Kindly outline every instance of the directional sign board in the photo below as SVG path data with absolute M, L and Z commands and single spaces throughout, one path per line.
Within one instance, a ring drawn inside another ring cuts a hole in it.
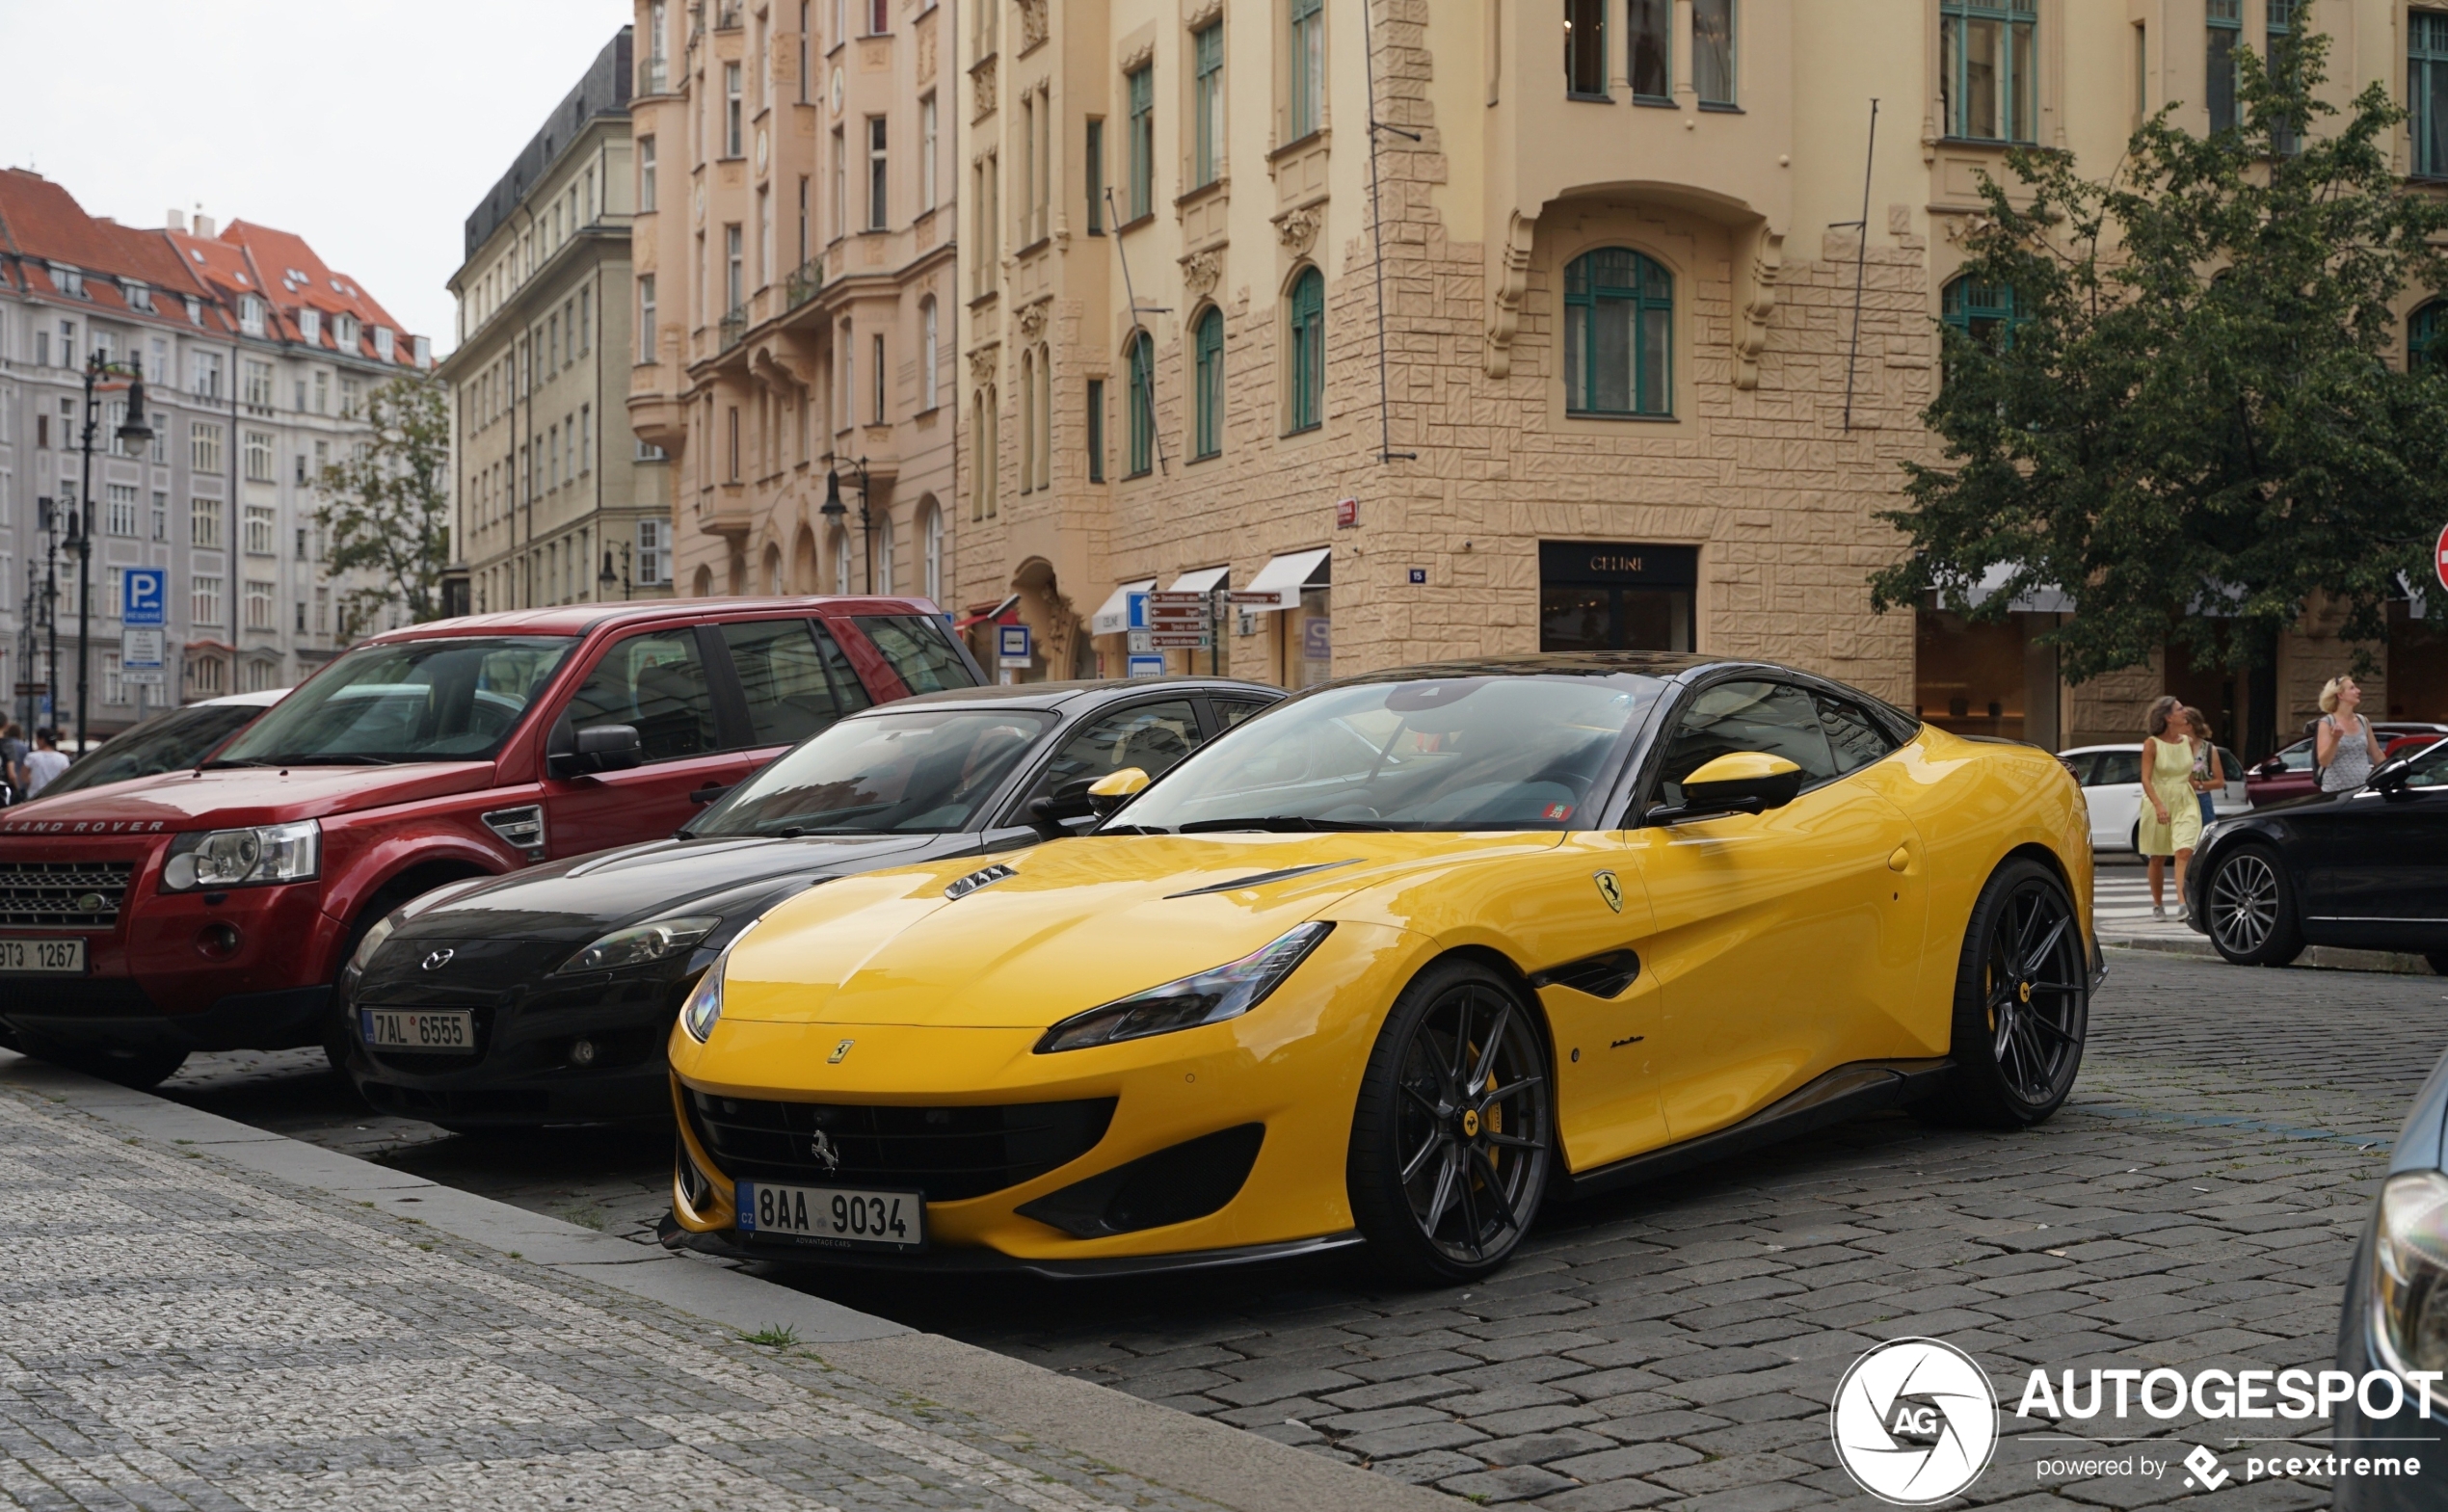
M 1160 629 L 1151 632 L 1151 645 L 1158 650 L 1205 650 L 1210 645 L 1206 631 L 1176 631 Z
M 122 572 L 122 600 L 120 617 L 123 626 L 162 627 L 166 625 L 167 570 L 158 568 L 127 568 Z

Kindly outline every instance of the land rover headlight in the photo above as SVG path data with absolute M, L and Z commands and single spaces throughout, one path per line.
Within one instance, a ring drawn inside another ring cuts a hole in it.
M 316 821 L 308 820 L 275 825 L 183 834 L 173 840 L 161 880 L 166 891 L 182 891 L 307 881 L 319 875 L 320 831 Z

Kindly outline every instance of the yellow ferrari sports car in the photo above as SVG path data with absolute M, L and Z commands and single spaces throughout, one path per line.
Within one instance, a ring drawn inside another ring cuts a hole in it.
M 1215 739 L 1152 783 L 1127 768 L 1099 783 L 1110 812 L 1097 832 L 1018 851 L 833 880 L 768 913 L 705 971 L 671 1035 L 679 1145 L 668 1243 L 732 1254 L 923 1269 L 1017 1268 L 1062 1276 L 1234 1263 L 1364 1244 L 1380 1265 L 1416 1279 L 1466 1280 L 1501 1265 L 1547 1200 L 1580 1198 L 1886 1106 L 2002 1128 L 2044 1120 L 2067 1096 L 2079 1069 L 2096 967 L 2087 814 L 2073 780 L 2040 749 L 1946 734 L 1855 690 L 1785 667 L 1678 654 L 1550 655 L 1392 671 L 1313 688 Z

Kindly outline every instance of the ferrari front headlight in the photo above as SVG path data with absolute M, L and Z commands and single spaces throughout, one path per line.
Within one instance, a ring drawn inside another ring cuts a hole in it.
M 609 969 L 661 961 L 697 943 L 722 921 L 718 916 L 701 915 L 657 920 L 615 931 L 594 942 L 555 970 L 559 974 Z
M 320 829 L 316 821 L 306 820 L 275 825 L 185 834 L 173 840 L 162 875 L 162 888 L 171 891 L 277 884 L 309 880 L 319 875 Z
M 2373 1312 L 2372 1326 L 2387 1366 L 2398 1373 L 2448 1370 L 2448 1176 L 2436 1171 L 2417 1171 L 2389 1178 L 2381 1191 L 2368 1280 Z
M 702 1044 L 707 1041 L 721 1014 L 727 965 L 732 954 L 760 920 L 753 920 L 735 935 L 692 987 L 680 1010 L 679 1021 L 689 1036 Z
M 1049 1029 L 1034 1048 L 1035 1053 L 1051 1053 L 1142 1038 L 1226 1021 L 1255 1009 L 1332 930 L 1332 922 L 1313 921 L 1298 926 L 1256 951 L 1232 963 L 1131 995 L 1065 1019 Z

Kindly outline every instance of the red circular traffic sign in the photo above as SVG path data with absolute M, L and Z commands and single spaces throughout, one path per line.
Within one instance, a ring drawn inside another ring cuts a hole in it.
M 2443 528 L 2435 549 L 2435 571 L 2444 589 L 2448 589 L 2448 526 Z

